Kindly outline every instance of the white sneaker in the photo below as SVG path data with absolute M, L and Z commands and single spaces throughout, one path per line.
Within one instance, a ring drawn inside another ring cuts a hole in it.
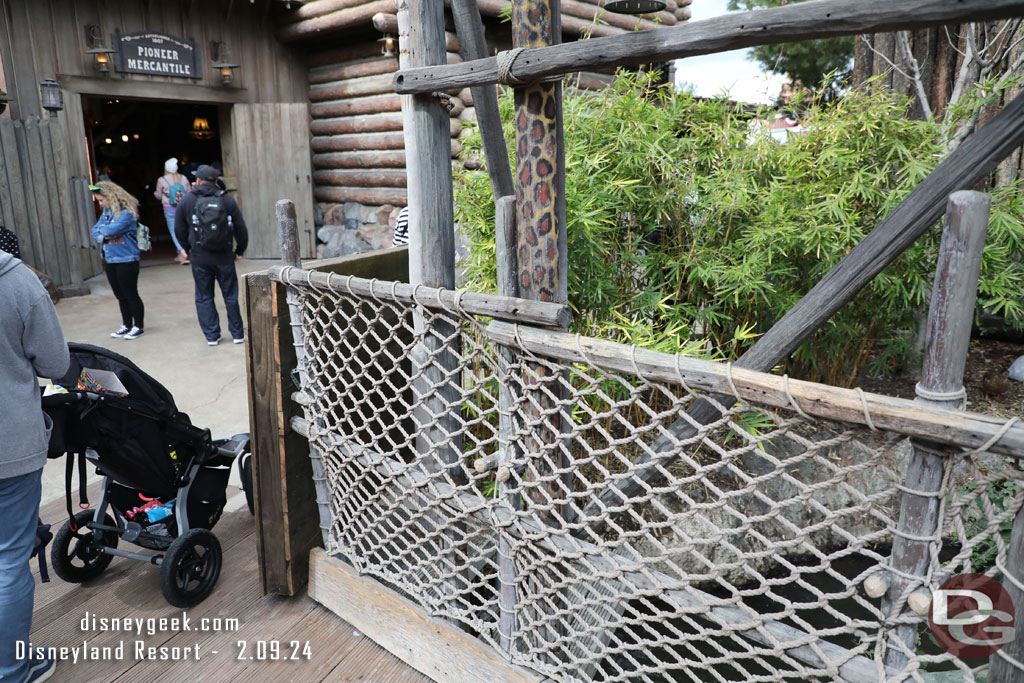
M 144 334 L 144 330 L 136 326 L 135 326 L 126 334 L 122 337 L 127 340 L 131 340 L 136 339 Z
M 126 326 L 122 325 L 118 330 L 109 335 L 113 338 L 122 338 L 130 332 L 130 328 Z
M 233 339 L 233 344 L 242 344 L 246 341 L 245 340 L 244 338 L 237 338 Z
M 219 344 L 220 340 L 220 338 L 219 338 L 215 340 L 208 340 L 207 343 L 208 346 L 215 346 Z

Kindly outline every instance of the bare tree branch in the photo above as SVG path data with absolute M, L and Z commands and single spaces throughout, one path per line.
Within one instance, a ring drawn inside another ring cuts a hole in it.
M 885 55 L 877 49 L 868 41 L 866 36 L 862 35 L 860 37 L 872 52 L 883 59 L 894 70 L 906 78 L 912 79 L 912 76 L 898 66 Z
M 930 121 L 933 120 L 933 115 L 922 78 L 919 64 L 912 52 L 909 40 L 909 31 L 899 31 L 896 35 L 896 42 L 899 49 L 903 54 L 903 57 L 909 65 L 912 76 L 909 78 L 913 81 L 922 110 L 926 120 Z

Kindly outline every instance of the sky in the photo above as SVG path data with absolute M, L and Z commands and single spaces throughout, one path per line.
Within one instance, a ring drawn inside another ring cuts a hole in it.
M 693 84 L 696 95 L 711 97 L 727 91 L 734 101 L 771 104 L 777 96 L 783 80 L 781 76 L 771 76 L 762 71 L 759 65 L 746 57 L 749 50 L 738 50 L 728 52 L 676 60 L 676 85 Z M 690 6 L 692 14 L 691 21 L 698 21 L 728 13 L 726 0 L 694 0 Z

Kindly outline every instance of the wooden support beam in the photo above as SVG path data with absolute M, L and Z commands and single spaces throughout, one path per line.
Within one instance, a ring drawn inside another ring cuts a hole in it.
M 844 0 L 816 0 L 749 12 L 724 15 L 699 22 L 527 50 L 519 55 L 511 69 L 512 79 L 529 82 L 578 71 L 665 61 L 762 45 L 954 23 L 1024 16 L 1024 0 L 903 0 L 897 3 L 890 0 L 864 0 L 854 3 Z M 403 70 L 395 75 L 395 92 L 409 94 L 498 83 L 497 60 L 491 57 L 458 65 Z
M 866 406 L 874 425 L 880 429 L 891 430 L 945 444 L 973 449 L 983 445 L 1000 431 L 1006 422 L 1005 418 L 927 405 L 920 402 L 865 392 L 863 403 L 857 391 L 799 380 L 788 379 L 789 392 L 803 411 L 811 416 L 867 426 L 864 411 Z M 519 326 L 518 332 L 510 323 L 494 321 L 486 329 L 487 336 L 500 344 L 518 348 L 517 335 L 525 351 L 570 363 L 589 363 L 609 372 L 635 375 L 634 367 L 639 369 L 642 377 L 652 381 L 676 384 L 682 379 L 693 389 L 728 396 L 728 403 L 735 403 L 729 378 L 730 372 L 723 364 L 669 354 L 591 338 L 581 338 L 578 345 L 576 335 Z M 740 398 L 772 407 L 791 408 L 784 378 L 765 372 L 739 368 L 734 365 L 731 370 L 732 381 Z M 1024 451 L 1024 423 L 1016 423 L 989 449 L 994 453 L 1020 456 Z
M 418 303 L 431 310 L 454 310 L 457 302 L 466 313 L 526 324 L 549 326 L 561 326 L 567 324 L 571 316 L 569 306 L 520 298 L 467 291 L 462 291 L 460 296 L 455 290 L 403 283 L 392 284 L 364 278 L 303 270 L 293 270 L 286 272 L 283 266 L 271 266 L 267 272 L 272 280 L 310 288 L 327 287 L 350 292 L 357 295 L 407 304 Z
M 310 85 L 328 84 L 333 82 L 384 74 L 390 74 L 398 70 L 398 61 L 397 57 L 381 56 L 343 63 L 311 68 L 308 73 Z
M 1016 514 L 1006 557 L 1004 576 L 1002 584 L 1010 596 L 1013 605 L 1017 606 L 1024 605 L 1024 589 L 1021 588 L 1024 575 L 1024 507 Z M 1014 641 L 1009 643 L 992 655 L 989 661 L 988 683 L 1016 683 L 1021 680 L 1022 672 L 1018 663 L 1024 661 L 1024 629 L 1016 627 Z
M 921 379 L 918 385 L 919 400 L 926 404 L 959 409 L 966 397 L 954 396 L 963 390 L 963 378 L 975 309 L 976 292 L 989 221 L 991 198 L 981 192 L 962 191 L 951 194 L 947 202 L 947 219 L 939 250 L 927 325 L 927 339 Z M 913 449 L 905 476 L 899 517 L 891 551 L 893 573 L 886 577 L 888 590 L 882 603 L 883 613 L 894 616 L 903 611 L 910 592 L 918 588 L 908 577 L 924 577 L 928 571 L 932 556 L 932 542 L 917 539 L 934 538 L 941 529 L 940 508 L 944 473 L 952 464 L 945 458 L 934 453 L 935 447 L 930 438 L 912 441 Z M 900 624 L 892 633 L 912 653 L 916 648 L 917 624 Z M 903 669 L 909 661 L 909 656 L 891 644 L 886 651 L 885 664 L 896 669 Z
M 508 683 L 541 683 L 543 677 L 507 662 L 499 654 L 455 626 L 430 616 L 417 605 L 374 580 L 360 575 L 349 565 L 317 548 L 310 556 L 309 595 L 410 666 L 437 681 L 448 683 L 462 683 L 466 681 L 500 681 Z
M 515 192 L 507 149 L 498 107 L 497 94 L 494 87 L 486 86 L 471 89 L 472 102 L 476 109 L 493 197 L 496 201 Z M 483 23 L 476 3 L 472 0 L 451 0 L 451 10 L 460 40 L 462 58 L 466 60 L 482 59 L 488 56 L 488 52 Z
M 850 300 L 876 275 L 913 244 L 918 237 L 941 216 L 948 195 L 958 190 L 969 189 L 992 172 L 1001 161 L 1024 142 L 1024 96 L 1018 96 L 986 124 L 971 136 L 930 174 L 843 259 L 736 362 L 735 367 L 767 371 L 783 361 L 822 324 Z M 584 511 L 587 517 L 595 518 L 609 506 L 616 506 L 642 489 L 645 481 L 658 475 L 649 467 L 638 477 L 619 480 Z M 695 432 L 689 420 L 682 418 L 670 427 L 671 436 L 658 439 L 650 446 L 653 453 L 670 449 L 677 440 L 687 438 Z M 692 420 L 705 424 L 721 413 L 707 401 L 700 401 L 687 412 Z M 636 460 L 641 465 L 651 461 L 646 453 Z
M 374 27 L 378 32 L 386 34 L 398 34 L 398 24 L 397 15 L 393 13 L 386 13 L 382 12 L 372 16 L 372 23 Z

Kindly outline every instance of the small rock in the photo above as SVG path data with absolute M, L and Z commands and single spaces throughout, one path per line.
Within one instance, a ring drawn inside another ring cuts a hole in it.
M 377 207 L 375 215 L 375 223 L 380 224 L 387 224 L 389 218 L 395 207 L 389 204 Z
M 346 217 L 344 225 L 346 229 L 354 231 L 359 229 L 361 222 L 360 218 L 356 217 L 352 217 L 347 219 Z
M 1008 371 L 1008 376 L 1012 379 L 1019 382 L 1024 382 L 1024 356 L 1020 356 L 1012 363 Z
M 344 218 L 345 216 L 343 207 L 339 204 L 325 204 L 323 208 L 323 225 L 339 225 L 344 223 Z

